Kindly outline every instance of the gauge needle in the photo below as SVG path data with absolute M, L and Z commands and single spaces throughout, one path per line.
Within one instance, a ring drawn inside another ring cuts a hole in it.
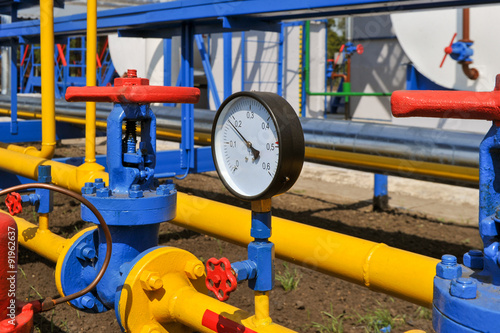
M 251 142 L 245 139 L 244 137 L 239 131 L 233 123 L 230 123 L 232 122 L 228 120 L 228 121 L 230 124 L 245 143 L 248 148 L 250 148 L 255 160 L 256 160 L 259 158 L 260 152 L 253 147 Z

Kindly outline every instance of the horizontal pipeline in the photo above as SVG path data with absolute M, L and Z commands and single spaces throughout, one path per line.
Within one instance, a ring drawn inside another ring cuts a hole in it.
M 301 118 L 306 145 L 312 147 L 382 156 L 402 158 L 414 161 L 421 161 L 477 168 L 479 164 L 479 145 L 484 135 L 475 133 L 451 131 L 365 122 L 338 120 L 328 120 L 308 118 Z M 152 106 L 159 126 L 180 130 L 181 122 L 180 108 L 170 107 Z M 210 133 L 215 113 L 214 111 L 203 109 L 195 109 L 195 131 L 200 132 Z M 56 112 L 62 115 L 83 117 L 85 111 L 85 103 L 69 103 L 59 99 L 56 103 Z M 25 111 L 40 112 L 40 99 L 35 97 L 18 97 L 18 109 Z M 97 118 L 105 120 L 111 111 L 112 105 L 108 103 L 97 103 Z M 10 108 L 10 99 L 5 96 L 0 96 L 0 107 Z
M 482 138 L 481 134 L 460 132 L 363 122 L 301 118 L 307 148 L 306 159 L 319 163 L 367 171 L 461 185 L 471 187 L 477 187 L 478 179 L 478 148 Z M 157 117 L 158 137 L 173 140 L 180 140 L 181 114 L 179 108 L 152 106 L 153 110 Z M 198 144 L 210 144 L 210 133 L 215 112 L 209 110 L 195 109 L 195 122 L 196 140 Z M 85 103 L 69 103 L 59 100 L 56 104 L 56 112 L 61 120 L 76 123 L 68 117 L 82 118 L 85 112 Z M 32 116 L 39 116 L 39 98 L 27 97 L 19 97 L 20 117 L 27 112 L 33 113 Z M 112 104 L 98 103 L 97 107 L 98 127 L 103 129 L 107 117 L 112 108 Z M 0 96 L 0 107 L 10 108 L 10 100 Z M 382 161 L 385 163 L 371 163 L 370 159 Z M 406 166 L 402 170 L 400 166 Z

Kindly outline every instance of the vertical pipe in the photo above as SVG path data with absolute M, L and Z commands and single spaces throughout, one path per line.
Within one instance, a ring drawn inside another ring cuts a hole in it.
M 254 291 L 255 297 L 255 319 L 259 326 L 263 324 L 268 324 L 272 321 L 269 314 L 269 291 L 261 292 L 263 291 Z
M 39 216 L 39 225 L 38 230 L 39 232 L 44 231 L 48 231 L 49 229 L 49 214 L 47 213 L 40 213 Z
M 241 33 L 241 80 L 241 91 L 245 91 L 246 68 L 246 35 L 244 31 L 242 32 Z
M 283 96 L 283 68 L 284 46 L 284 39 L 285 27 L 283 21 L 280 25 L 281 27 L 279 39 L 278 63 L 277 77 L 277 93 L 279 96 Z
M 388 175 L 376 174 L 374 176 L 374 190 L 373 205 L 373 209 L 377 211 L 383 211 L 388 210 L 389 206 L 388 201 Z
M 194 167 L 194 104 L 182 104 L 181 108 L 182 116 L 182 124 L 181 131 L 182 135 L 181 144 L 181 168 L 186 170 L 184 175 L 187 175 L 190 167 Z M 181 68 L 182 86 L 187 87 L 192 87 L 194 84 L 194 71 L 193 48 L 194 37 L 192 23 L 182 23 L 182 40 L 181 55 L 182 63 Z
M 16 135 L 14 134 L 18 134 L 17 105 L 17 95 L 18 79 L 17 56 L 17 42 L 12 40 L 11 44 L 10 64 L 11 81 L 10 79 L 11 93 L 11 120 L 10 133 Z
M 17 255 L 18 251 L 17 234 L 17 227 L 13 218 L 5 214 L 0 214 L 0 296 L 0 322 L 5 319 L 15 317 L 16 313 L 16 295 L 17 269 Z
M 167 38 L 163 39 L 163 49 L 164 61 L 163 82 L 164 86 L 170 86 L 172 85 L 171 81 L 172 75 L 172 42 L 171 38 Z
M 303 80 L 304 62 L 303 58 L 304 52 L 303 43 L 304 45 L 304 32 L 303 34 L 304 27 L 304 23 L 302 23 L 299 27 L 299 67 L 298 76 L 299 84 L 298 82 L 299 88 L 299 116 L 304 117 L 305 115 L 305 98 Z
M 86 86 L 96 86 L 96 65 L 97 43 L 97 0 L 87 0 L 87 20 L 86 49 Z M 85 154 L 85 163 L 95 163 L 96 161 L 95 153 L 96 121 L 96 102 L 86 102 L 86 129 L 85 133 L 86 137 Z
M 224 99 L 228 98 L 232 93 L 232 78 L 233 74 L 232 69 L 232 32 L 223 33 L 223 38 L 224 44 L 223 48 L 224 58 Z
M 40 24 L 41 30 L 40 34 L 41 42 L 41 67 L 42 95 L 41 99 L 42 107 L 42 151 L 47 147 L 47 154 L 51 157 L 53 154 L 53 149 L 56 143 L 55 130 L 55 88 L 54 51 L 53 0 L 40 0 Z
M 304 69 L 305 81 L 306 93 L 308 92 L 309 88 L 309 75 L 310 75 L 309 71 L 310 63 L 309 65 L 310 59 L 310 21 L 306 21 L 305 24 L 305 37 L 304 35 L 305 41 L 305 64 Z M 306 117 L 307 112 L 305 109 L 302 115 L 304 117 Z
M 17 49 L 18 43 L 14 38 L 11 43 L 11 55 L 10 59 L 11 65 L 10 69 L 11 77 L 11 120 L 10 133 L 14 135 L 18 134 L 17 104 L 18 81 L 17 54 Z M 11 5 L 11 22 L 17 21 L 17 3 L 13 2 Z
M 463 13 L 462 22 L 463 20 L 462 27 L 462 41 L 465 42 L 471 42 L 470 39 L 470 33 L 469 35 L 470 29 L 470 9 L 468 8 L 464 8 L 462 12 Z
M 164 58 L 163 66 L 164 64 L 163 79 L 163 85 L 166 86 L 171 86 L 172 84 L 172 39 L 170 38 L 164 38 L 163 41 L 163 54 Z M 176 105 L 173 103 L 165 103 L 162 105 L 166 106 L 170 106 L 172 107 Z
M 215 107 L 217 109 L 219 108 L 221 103 L 219 97 L 215 81 L 213 76 L 212 69 L 207 51 L 206 52 L 204 41 L 202 35 L 196 35 L 195 38 L 200 54 L 202 60 L 202 64 L 204 69 L 207 80 L 209 92 L 211 94 L 214 101 Z

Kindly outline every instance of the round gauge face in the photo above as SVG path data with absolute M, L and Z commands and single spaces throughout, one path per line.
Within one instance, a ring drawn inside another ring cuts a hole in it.
M 304 150 L 302 129 L 295 113 L 286 101 L 276 94 L 251 92 L 243 92 L 232 95 L 223 103 L 216 116 L 212 133 L 212 150 L 216 167 L 220 177 L 225 185 L 234 195 L 247 200 L 253 200 L 269 198 L 286 190 L 294 183 L 302 167 Z M 291 157 L 295 162 L 283 168 L 283 163 Z M 290 152 L 290 148 L 283 150 L 283 144 L 300 148 Z M 286 103 L 286 110 L 283 114 L 283 105 L 277 108 L 280 103 Z M 300 130 L 292 133 L 293 129 L 297 129 L 297 123 Z M 295 156 L 284 156 L 286 152 Z M 293 135 L 299 137 L 295 141 Z M 291 119 L 292 124 L 286 123 Z

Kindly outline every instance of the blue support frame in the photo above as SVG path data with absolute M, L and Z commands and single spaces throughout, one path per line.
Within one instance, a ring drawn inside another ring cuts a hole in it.
M 185 169 L 185 175 L 180 178 L 184 178 L 189 173 L 189 169 L 194 167 L 195 162 L 194 157 L 194 104 L 182 104 L 181 108 L 182 116 L 182 125 L 181 132 L 182 136 L 180 145 L 181 153 L 180 165 L 182 169 Z M 194 67 L 193 46 L 194 38 L 193 27 L 191 23 L 183 23 L 182 28 L 182 37 L 181 60 L 182 64 L 181 68 L 182 86 L 187 87 L 192 87 L 194 84 Z
M 200 55 L 202 60 L 202 64 L 204 69 L 208 85 L 209 90 L 214 100 L 215 108 L 218 109 L 221 104 L 218 93 L 215 81 L 213 75 L 211 66 L 209 56 L 205 48 L 205 44 L 202 35 L 195 35 L 195 38 Z
M 18 134 L 18 130 L 17 107 L 17 98 L 18 80 L 17 57 L 17 43 L 12 41 L 11 48 L 10 70 L 11 76 L 10 74 L 11 82 L 11 119 L 10 134 L 14 135 Z
M 228 98 L 232 93 L 232 79 L 233 75 L 232 66 L 232 32 L 224 32 L 223 35 L 223 39 L 224 47 L 223 45 L 224 63 L 224 99 Z

